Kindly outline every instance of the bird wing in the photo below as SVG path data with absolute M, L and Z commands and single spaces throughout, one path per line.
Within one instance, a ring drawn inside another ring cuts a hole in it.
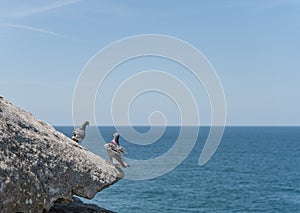
M 119 146 L 119 151 L 120 151 L 127 155 L 127 153 L 125 149 L 121 146 Z
M 72 139 L 77 141 L 80 142 L 85 138 L 85 131 L 79 128 L 78 128 L 74 130 L 72 135 Z

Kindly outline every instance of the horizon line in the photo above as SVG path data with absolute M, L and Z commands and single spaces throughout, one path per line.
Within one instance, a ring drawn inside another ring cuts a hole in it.
M 164 125 L 139 125 L 141 124 L 135 125 L 111 125 L 105 124 L 107 125 L 91 125 L 88 127 L 300 127 L 300 123 L 299 125 L 282 125 L 278 124 L 274 125 L 274 124 L 263 125 L 259 124 L 255 125 L 233 125 L 231 124 L 222 126 L 222 125 L 183 125 L 173 125 L 175 124 L 163 126 Z M 72 127 L 75 125 L 71 125 L 69 124 L 67 125 L 53 125 L 51 126 L 64 127 Z M 75 126 L 77 126 L 76 124 Z

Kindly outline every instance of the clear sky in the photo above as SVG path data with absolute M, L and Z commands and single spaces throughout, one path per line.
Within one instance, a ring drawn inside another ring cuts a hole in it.
M 218 74 L 223 85 L 227 104 L 227 125 L 300 125 L 300 0 L 257 0 L 241 1 L 237 0 L 219 1 L 120 1 L 82 0 L 60 1 L 13 1 L 0 1 L 0 95 L 28 111 L 37 117 L 53 125 L 72 125 L 72 101 L 74 89 L 81 72 L 85 65 L 99 50 L 113 42 L 123 38 L 140 34 L 161 34 L 176 37 L 189 43 L 203 53 L 209 60 Z M 146 121 L 147 114 L 158 105 L 152 104 L 164 102 L 162 108 L 174 105 L 171 99 L 149 93 L 137 100 L 130 113 L 132 121 L 138 125 Z M 200 95 L 198 101 L 203 124 L 209 124 L 210 118 L 209 102 Z M 101 101 L 111 101 L 99 96 L 96 101 L 98 111 L 94 114 L 104 123 L 110 124 L 109 114 L 101 110 Z M 106 82 L 107 88 L 115 81 L 114 77 L 121 82 L 122 75 L 117 74 L 117 70 Z M 171 116 L 169 124 L 177 124 L 178 115 L 172 116 L 173 107 L 165 116 Z M 124 66 L 128 69 L 135 67 L 134 63 Z M 186 75 L 187 82 L 193 82 L 193 78 Z M 151 57 L 144 64 L 151 64 Z M 136 62 L 143 65 L 143 59 Z

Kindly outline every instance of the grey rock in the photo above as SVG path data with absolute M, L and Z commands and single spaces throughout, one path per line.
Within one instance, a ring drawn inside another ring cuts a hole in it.
M 107 164 L 104 159 L 90 152 L 86 149 L 56 130 L 48 124 L 35 118 L 29 113 L 15 106 L 3 98 L 0 98 L 0 204 L 0 212 L 39 212 L 48 211 L 55 201 L 61 201 L 68 202 L 72 201 L 72 196 L 77 195 L 89 199 L 93 198 L 96 193 L 113 184 L 124 177 L 124 173 L 118 168 Z
M 72 202 L 66 204 L 58 202 L 55 202 L 55 203 L 51 208 L 48 213 L 90 213 L 113 213 L 115 212 L 96 206 L 98 205 L 93 204 L 89 204 L 83 203 L 80 199 L 75 197 Z

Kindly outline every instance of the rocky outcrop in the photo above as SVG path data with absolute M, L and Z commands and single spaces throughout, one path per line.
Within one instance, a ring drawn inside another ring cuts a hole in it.
M 119 169 L 107 164 L 105 160 L 87 150 L 61 133 L 56 131 L 53 127 L 46 123 L 35 118 L 29 113 L 15 106 L 0 96 L 0 202 L 0 212 L 39 212 L 48 211 L 55 201 L 61 201 L 68 202 L 72 200 L 72 196 L 75 195 L 90 199 L 98 192 L 114 183 L 124 177 L 124 173 Z

